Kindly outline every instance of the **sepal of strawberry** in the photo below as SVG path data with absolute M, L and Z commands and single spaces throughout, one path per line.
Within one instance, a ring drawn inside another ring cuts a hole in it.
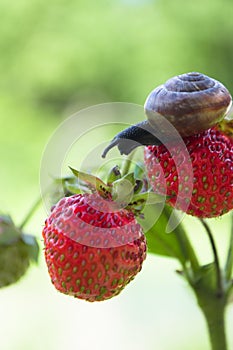
M 233 138 L 233 119 L 225 119 L 220 123 L 219 123 L 217 127 L 215 128 L 219 130 L 220 130 L 226 135 L 229 137 Z
M 99 178 L 93 175 L 82 172 L 70 167 L 71 170 L 74 175 L 78 180 L 78 184 L 79 184 L 84 187 L 86 186 L 86 188 L 90 190 L 92 192 L 96 192 L 96 191 L 104 198 L 109 198 L 110 196 L 111 190 L 110 186 L 109 186 L 106 184 Z
M 84 173 L 70 167 L 71 170 L 75 178 L 69 178 L 64 184 L 65 192 L 68 189 L 71 194 L 80 194 L 84 189 L 91 191 L 91 193 L 98 193 L 100 197 L 107 200 L 111 200 L 111 209 L 115 211 L 124 208 L 134 213 L 134 215 L 140 214 L 144 206 L 149 199 L 153 201 L 153 203 L 160 203 L 165 201 L 164 195 L 154 193 L 147 191 L 143 188 L 144 184 L 143 180 L 139 179 L 135 177 L 135 171 L 122 176 L 117 165 L 109 173 L 107 185 L 96 176 Z
M 120 203 L 126 204 L 130 202 L 132 199 L 134 193 L 134 189 L 136 185 L 134 175 L 134 173 L 130 173 L 117 180 L 112 183 L 112 191 L 111 189 L 112 194 L 112 198 L 115 202 Z
M 115 181 L 120 179 L 122 176 L 121 177 L 121 172 L 119 166 L 117 165 L 113 167 L 109 172 L 107 179 L 107 184 L 110 185 Z

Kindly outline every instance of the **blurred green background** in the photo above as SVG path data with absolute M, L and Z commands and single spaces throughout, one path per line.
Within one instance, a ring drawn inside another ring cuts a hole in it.
M 0 181 L 1 187 L 0 210 L 11 214 L 18 224 L 39 194 L 39 182 L 40 160 L 49 138 L 59 124 L 73 113 L 90 105 L 116 101 L 143 104 L 146 96 L 152 89 L 172 76 L 190 71 L 200 71 L 221 81 L 233 92 L 232 68 L 233 64 L 233 2 L 229 0 L 198 0 L 194 1 L 176 0 L 100 0 L 96 3 L 89 0 L 50 0 L 18 0 L 12 1 L 0 0 L 0 123 L 1 161 Z M 72 348 L 80 350 L 98 349 L 195 350 L 209 350 L 209 345 L 204 320 L 196 304 L 195 298 L 184 282 L 173 271 L 180 266 L 176 261 L 149 255 L 142 272 L 120 296 L 104 303 L 90 304 L 61 295 L 55 291 L 49 280 L 42 253 L 38 266 L 33 266 L 19 283 L 0 292 L 1 305 L 0 332 L 2 350 L 60 350 Z M 190 234 L 204 262 L 210 262 L 211 256 L 206 239 L 193 218 L 184 220 L 190 229 Z M 229 215 L 221 219 L 212 221 L 218 243 L 223 253 L 228 236 Z M 27 230 L 41 239 L 41 231 L 46 214 L 43 207 L 28 225 Z M 233 309 L 229 307 L 227 314 L 228 337 L 231 350 L 233 346 L 232 324 L 233 320 Z

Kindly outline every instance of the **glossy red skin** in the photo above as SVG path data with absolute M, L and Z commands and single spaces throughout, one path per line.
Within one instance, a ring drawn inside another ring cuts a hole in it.
M 233 139 L 229 137 L 219 130 L 212 128 L 202 133 L 184 138 L 184 142 L 187 148 L 191 162 L 193 173 L 193 177 L 187 174 L 187 166 L 188 162 L 187 158 L 180 160 L 179 167 L 181 176 L 178 177 L 177 169 L 173 158 L 165 146 L 149 146 L 145 148 L 144 158 L 150 182 L 154 191 L 160 193 L 166 194 L 171 197 L 166 200 L 169 204 L 194 216 L 202 218 L 208 218 L 220 216 L 228 212 L 233 209 Z M 180 145 L 172 145 L 171 150 L 179 156 L 180 149 Z M 177 204 L 177 193 L 179 193 L 180 198 Z
M 111 212 L 111 203 L 94 194 L 81 194 L 64 198 L 54 207 L 50 216 L 46 221 L 43 231 L 43 235 L 45 246 L 45 256 L 50 276 L 53 284 L 60 292 L 71 295 L 78 298 L 90 301 L 99 301 L 108 299 L 120 293 L 123 288 L 130 282 L 141 269 L 144 260 L 146 256 L 146 241 L 140 225 L 136 221 L 133 214 L 124 209 L 116 212 Z M 98 210 L 99 203 L 103 211 Z

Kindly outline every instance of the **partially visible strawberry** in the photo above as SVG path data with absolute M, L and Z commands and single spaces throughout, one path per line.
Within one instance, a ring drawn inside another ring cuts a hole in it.
M 61 199 L 53 209 L 51 214 L 46 221 L 43 231 L 43 235 L 45 246 L 45 256 L 50 276 L 53 284 L 61 292 L 76 297 L 90 301 L 100 301 L 108 299 L 120 293 L 123 288 L 130 282 L 141 269 L 144 260 L 146 256 L 146 241 L 140 225 L 136 221 L 132 212 L 125 209 L 116 211 L 112 201 L 103 199 L 98 193 L 93 194 L 79 194 Z
M 28 268 L 31 260 L 37 260 L 39 249 L 35 237 L 28 235 L 24 234 L 20 229 L 15 226 L 11 218 L 5 215 L 1 215 L 0 218 L 0 288 L 10 285 L 16 282 L 24 275 Z
M 212 128 L 204 132 L 184 139 L 190 158 L 188 159 L 182 155 L 182 146 L 178 145 L 170 145 L 170 153 L 164 145 L 158 146 L 149 146 L 145 148 L 145 162 L 149 179 L 154 191 L 169 195 L 168 203 L 173 206 L 184 211 L 189 202 L 187 213 L 199 217 L 214 217 L 219 216 L 233 209 L 233 139 L 223 133 L 215 128 Z M 193 176 L 186 172 L 191 158 L 193 172 Z M 174 157 L 174 153 L 179 161 L 175 164 Z M 176 203 L 178 193 L 180 200 Z M 179 177 L 177 167 L 179 167 Z

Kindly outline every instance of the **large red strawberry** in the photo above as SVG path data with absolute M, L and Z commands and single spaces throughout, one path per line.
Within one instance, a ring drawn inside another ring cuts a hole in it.
M 149 179 L 154 191 L 168 195 L 168 203 L 192 215 L 199 217 L 214 217 L 219 216 L 233 209 L 233 139 L 224 134 L 222 131 L 213 128 L 201 133 L 185 138 L 184 141 L 188 151 L 185 156 L 182 151 L 183 145 L 170 145 L 169 151 L 164 145 L 156 146 L 149 146 L 145 148 L 145 162 Z M 188 172 L 188 168 L 191 161 L 193 175 Z M 177 195 L 179 195 L 179 199 L 177 202 Z
M 110 200 L 103 199 L 98 193 L 93 194 L 79 194 L 61 199 L 53 209 L 51 214 L 46 221 L 43 231 L 43 235 L 45 246 L 45 256 L 49 272 L 52 282 L 60 292 L 90 301 L 100 301 L 108 299 L 120 293 L 123 288 L 130 282 L 141 269 L 144 260 L 146 256 L 146 242 L 141 227 L 136 221 L 133 213 L 125 209 L 118 209 L 114 208 L 114 203 Z

